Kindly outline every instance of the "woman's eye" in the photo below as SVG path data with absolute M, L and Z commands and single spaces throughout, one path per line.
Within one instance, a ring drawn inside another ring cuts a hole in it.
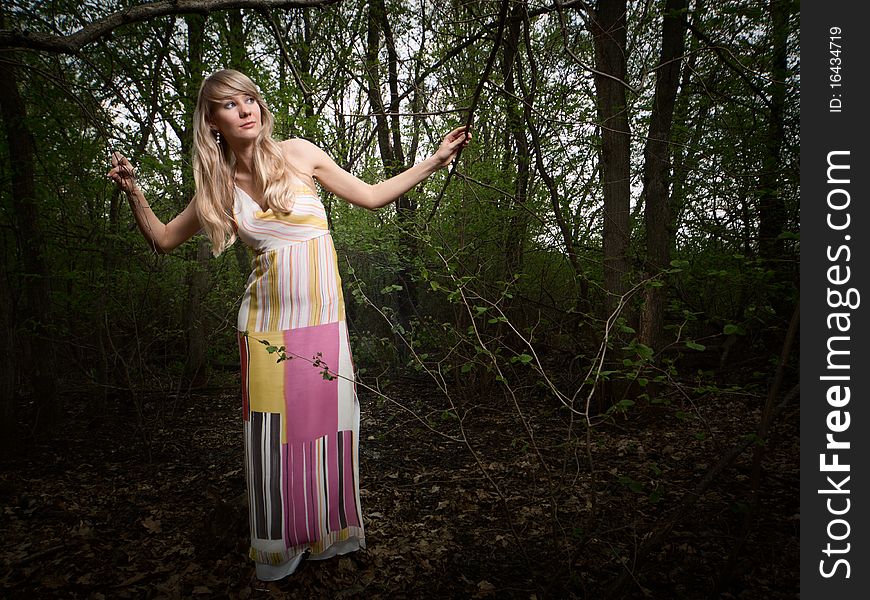
M 235 103 L 231 101 L 229 102 L 227 102 L 224 106 L 224 108 L 228 108 L 226 109 L 233 108 L 235 105 Z
M 246 100 L 247 103 L 250 104 L 254 103 L 256 101 L 251 97 L 247 97 Z

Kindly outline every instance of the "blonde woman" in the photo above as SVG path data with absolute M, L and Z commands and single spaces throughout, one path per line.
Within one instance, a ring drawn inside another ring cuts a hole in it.
M 471 138 L 463 126 L 450 132 L 433 155 L 394 177 L 371 186 L 341 168 L 322 149 L 303 139 L 273 140 L 273 117 L 251 79 L 235 70 L 220 70 L 202 81 L 195 110 L 193 165 L 196 187 L 194 198 L 180 214 L 164 225 L 154 214 L 134 180 L 132 168 L 124 156 L 114 155 L 108 176 L 127 194 L 136 222 L 149 244 L 159 253 L 168 253 L 202 229 L 209 238 L 216 256 L 238 237 L 255 250 L 255 260 L 238 316 L 238 338 L 241 361 L 245 451 L 251 538 L 251 553 L 259 580 L 276 580 L 293 573 L 304 556 L 319 560 L 365 547 L 358 472 L 359 408 L 336 253 L 314 182 L 348 202 L 370 209 L 382 208 L 450 162 Z M 287 360 L 276 361 L 276 352 L 265 344 L 283 348 Z

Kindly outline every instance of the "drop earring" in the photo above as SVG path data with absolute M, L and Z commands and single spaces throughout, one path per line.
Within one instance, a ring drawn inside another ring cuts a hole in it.
M 219 131 L 217 129 L 215 132 L 216 142 L 219 146 L 221 143 L 221 135 Z

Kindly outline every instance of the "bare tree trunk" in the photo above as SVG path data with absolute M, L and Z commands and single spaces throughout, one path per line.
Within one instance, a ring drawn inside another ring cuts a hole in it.
M 670 138 L 687 28 L 686 15 L 689 0 L 665 0 L 662 39 L 661 57 L 656 72 L 656 85 L 648 135 L 644 153 L 644 185 L 647 258 L 647 277 L 660 273 L 669 266 L 674 234 L 670 202 Z M 656 351 L 663 347 L 663 324 L 665 300 L 665 287 L 648 287 L 644 292 L 644 303 L 640 317 L 639 340 Z
M 398 85 L 398 57 L 390 24 L 386 12 L 384 0 L 373 0 L 369 6 L 366 56 L 368 77 L 368 96 L 373 111 L 377 114 L 376 119 L 377 138 L 386 177 L 391 177 L 406 169 L 398 112 L 400 105 Z M 413 258 L 419 254 L 417 240 L 411 233 L 417 207 L 415 201 L 403 194 L 396 202 L 397 222 L 401 232 L 399 242 L 400 253 L 397 277 L 402 290 L 398 297 L 398 314 L 401 326 L 409 330 L 411 319 L 416 311 L 418 292 L 416 284 L 411 277 Z M 389 112 L 394 115 L 388 119 L 380 92 L 379 62 L 378 57 L 381 32 L 383 36 L 388 56 L 388 84 L 390 92 Z M 399 349 L 404 352 L 405 344 L 398 344 Z
M 19 92 L 17 73 L 11 63 L 0 62 L 0 107 L 10 156 L 12 201 L 15 227 L 15 237 L 21 257 L 21 285 L 23 289 L 24 305 L 18 316 L 20 321 L 25 320 L 29 323 L 27 332 L 21 331 L 17 341 L 22 370 L 28 375 L 39 412 L 36 425 L 38 431 L 48 431 L 57 424 L 59 416 L 55 362 L 52 339 L 48 326 L 51 320 L 52 306 L 48 267 L 43 256 L 45 240 L 38 216 L 34 168 L 35 147 L 27 122 L 26 106 Z
M 759 252 L 762 259 L 775 260 L 781 258 L 783 253 L 783 240 L 779 237 L 785 228 L 786 218 L 784 202 L 781 193 L 779 165 L 784 134 L 783 123 L 783 115 L 785 107 L 785 79 L 787 75 L 787 43 L 789 14 L 788 9 L 789 2 L 785 0 L 770 0 L 768 8 L 771 26 L 771 41 L 773 52 L 770 74 L 770 108 L 766 141 L 763 151 L 762 168 L 759 185 Z
M 585 312 L 589 310 L 588 293 L 588 280 L 579 259 L 574 241 L 575 237 L 571 226 L 562 211 L 562 196 L 558 190 L 557 185 L 544 160 L 544 155 L 539 132 L 533 117 L 531 106 L 526 105 L 523 116 L 528 130 L 534 153 L 536 171 L 545 185 L 549 196 L 554 218 L 558 226 L 569 262 L 580 284 L 580 292 L 576 299 L 575 307 L 579 307 L 581 311 Z M 535 50 L 532 46 L 527 15 L 524 34 L 524 39 L 527 61 L 529 67 L 530 89 L 526 94 L 532 100 L 535 95 L 535 88 L 539 79 L 537 66 L 535 58 Z
M 523 251 L 527 222 L 527 215 L 525 209 L 529 189 L 531 153 L 523 121 L 523 116 L 527 110 L 526 103 L 522 107 L 517 100 L 517 79 L 521 77 L 521 56 L 518 51 L 524 8 L 518 4 L 509 18 L 505 33 L 501 65 L 505 91 L 505 106 L 507 126 L 506 143 L 506 154 L 516 156 L 516 178 L 514 184 L 514 195 L 504 239 L 506 279 L 508 279 L 522 268 Z M 525 103 L 531 102 L 531 98 L 524 94 Z M 509 150 L 512 142 L 515 147 L 515 154 Z
M 189 267 L 187 278 L 188 288 L 188 300 L 185 312 L 185 317 L 187 336 L 187 359 L 185 366 L 184 379 L 194 384 L 200 382 L 204 377 L 206 350 L 206 325 L 202 303 L 209 287 L 209 242 L 204 236 L 197 239 L 197 248 Z M 193 138 L 193 112 L 204 69 L 203 60 L 205 17 L 200 15 L 185 17 L 188 33 L 189 72 L 188 76 L 189 86 L 186 92 L 184 131 L 181 142 L 182 156 L 190 156 Z M 184 169 L 182 185 L 186 196 L 192 195 L 194 188 L 191 173 Z
M 772 50 L 772 62 L 770 70 L 769 99 L 769 111 L 765 144 L 763 148 L 761 173 L 759 179 L 758 210 L 759 221 L 758 238 L 759 254 L 766 268 L 774 274 L 766 292 L 769 296 L 769 301 L 784 328 L 792 302 L 791 293 L 796 284 L 798 267 L 796 259 L 788 262 L 782 235 L 787 225 L 787 218 L 780 163 L 782 147 L 785 135 L 783 122 L 786 104 L 787 42 L 791 2 L 786 0 L 770 0 L 768 6 L 771 26 L 770 34 Z M 775 343 L 780 334 L 778 330 L 768 342 Z
M 597 100 L 597 110 L 601 133 L 601 160 L 600 171 L 603 193 L 603 282 L 606 295 L 604 303 L 605 318 L 614 313 L 619 305 L 620 299 L 628 290 L 629 263 L 627 256 L 630 238 L 630 134 L 625 87 L 626 71 L 626 0 L 601 0 L 596 10 L 590 10 L 589 28 L 593 35 L 596 72 L 594 78 Z M 607 381 L 600 397 L 609 397 L 612 402 L 617 402 L 624 396 L 628 388 L 624 380 Z M 622 369 L 622 342 L 615 341 L 608 357 L 608 369 Z
M 604 262 L 604 287 L 607 294 L 605 305 L 606 314 L 610 314 L 616 307 L 619 299 L 627 290 L 628 261 L 627 254 L 630 239 L 629 222 L 630 194 L 630 131 L 624 82 L 626 78 L 626 0 L 600 0 L 597 10 L 591 11 L 589 25 L 593 38 L 596 73 L 594 77 L 597 99 L 597 109 L 601 130 L 601 170 L 604 204 L 603 248 Z

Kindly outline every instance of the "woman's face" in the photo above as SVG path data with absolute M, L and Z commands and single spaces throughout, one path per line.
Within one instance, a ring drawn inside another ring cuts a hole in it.
M 259 134 L 262 127 L 261 112 L 260 106 L 254 97 L 244 94 L 235 94 L 224 98 L 220 102 L 213 105 L 211 113 L 211 125 L 219 130 L 228 143 L 251 141 L 255 140 Z

